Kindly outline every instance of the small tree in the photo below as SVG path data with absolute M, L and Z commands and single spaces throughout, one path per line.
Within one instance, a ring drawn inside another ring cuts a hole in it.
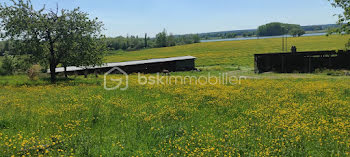
M 17 63 L 18 63 L 16 58 L 14 56 L 5 54 L 4 58 L 1 65 L 1 69 L 4 71 L 2 73 L 5 75 L 13 75 L 15 72 L 18 65 Z
M 147 33 L 145 33 L 144 42 L 144 48 L 147 48 L 148 46 L 148 42 L 147 44 L 148 38 L 147 37 Z
M 0 56 L 2 56 L 6 54 L 4 53 L 9 53 L 10 47 L 10 42 L 8 41 L 4 41 L 0 43 Z
M 293 29 L 289 31 L 289 34 L 293 36 L 294 37 L 298 36 L 299 37 L 305 34 L 305 31 L 303 29 L 297 28 L 293 28 Z
M 198 34 L 196 34 L 192 36 L 193 40 L 193 43 L 200 43 L 200 38 Z
M 158 33 L 156 36 L 156 46 L 159 47 L 166 47 L 168 42 L 167 41 L 167 34 L 165 29 L 164 28 L 163 32 Z
M 169 47 L 174 46 L 176 45 L 176 41 L 175 37 L 171 32 L 168 37 L 167 35 L 167 43 L 168 41 L 167 46 L 171 46 Z
M 89 61 L 85 61 L 85 63 L 98 63 L 102 61 L 95 58 L 102 59 L 101 54 L 95 51 L 91 52 L 86 51 L 85 49 L 90 49 L 92 45 L 97 45 L 90 43 L 97 39 L 102 38 L 101 32 L 103 24 L 96 19 L 89 19 L 88 14 L 83 12 L 78 8 L 71 10 L 67 10 L 63 9 L 59 12 L 58 8 L 54 11 L 43 8 L 39 10 L 35 10 L 30 0 L 11 0 L 12 5 L 0 4 L 0 28 L 6 33 L 2 36 L 4 39 L 8 39 L 16 43 L 15 51 L 24 54 L 31 55 L 33 62 L 47 62 L 49 65 L 51 76 L 51 82 L 56 83 L 56 67 L 60 64 L 75 64 L 80 65 L 82 58 L 76 54 L 84 46 L 84 55 L 90 57 L 83 57 L 84 60 L 89 59 Z M 79 40 L 85 38 L 84 42 Z
M 298 36 L 299 37 L 305 34 L 307 32 L 303 31 L 305 30 L 299 29 L 297 34 Z
M 38 65 L 34 65 L 27 70 L 27 75 L 30 80 L 34 80 L 38 79 L 39 74 L 41 70 L 41 67 Z

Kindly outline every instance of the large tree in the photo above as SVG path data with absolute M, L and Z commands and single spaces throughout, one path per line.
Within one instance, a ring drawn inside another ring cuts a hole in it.
M 56 83 L 56 67 L 61 64 L 65 66 L 73 65 L 78 66 L 96 65 L 102 63 L 102 53 L 105 49 L 103 42 L 98 42 L 104 37 L 101 33 L 103 24 L 96 19 L 89 19 L 88 14 L 83 12 L 78 8 L 71 10 L 62 9 L 48 10 L 44 7 L 38 10 L 35 10 L 30 0 L 11 0 L 12 4 L 8 5 L 5 3 L 0 5 L 0 26 L 3 31 L 2 38 L 13 41 L 15 46 L 13 51 L 23 54 L 29 54 L 32 58 L 33 62 L 45 63 L 49 64 L 51 76 L 51 82 Z
M 337 23 L 341 26 L 333 30 L 332 32 L 341 33 L 345 32 L 346 34 L 350 34 L 350 0 L 329 0 L 331 3 L 333 7 L 337 8 L 341 8 L 343 11 L 343 13 L 338 15 L 339 18 Z

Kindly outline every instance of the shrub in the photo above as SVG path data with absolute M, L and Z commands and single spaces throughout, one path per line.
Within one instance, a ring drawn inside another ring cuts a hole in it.
M 0 67 L 0 75 L 6 75 L 6 74 L 2 67 Z
M 14 56 L 5 54 L 3 61 L 1 65 L 1 67 L 3 75 L 13 75 L 15 71 L 17 65 L 17 61 L 15 57 Z
M 30 80 L 37 80 L 40 72 L 41 71 L 41 67 L 38 65 L 33 65 L 32 67 L 28 69 L 27 74 Z
M 1 64 L 0 65 L 0 75 L 12 75 L 16 73 L 24 73 L 33 65 L 30 63 L 30 59 L 29 56 L 23 55 L 10 55 L 5 53 Z
M 349 71 L 345 70 L 341 70 L 325 69 L 317 69 L 316 68 L 315 73 L 320 74 L 325 74 L 331 76 L 349 76 Z

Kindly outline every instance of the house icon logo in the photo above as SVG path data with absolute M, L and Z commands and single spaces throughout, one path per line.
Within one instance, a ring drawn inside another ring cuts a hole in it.
M 124 91 L 128 89 L 129 85 L 129 80 L 128 75 L 125 71 L 118 67 L 114 67 L 104 74 L 104 89 L 109 91 L 113 90 L 117 90 L 118 89 L 122 91 Z M 113 75 L 113 76 L 110 74 L 122 74 L 120 75 Z M 109 84 L 111 85 L 108 85 Z

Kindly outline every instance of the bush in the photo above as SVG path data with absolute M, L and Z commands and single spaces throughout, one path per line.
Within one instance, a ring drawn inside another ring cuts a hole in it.
M 0 75 L 6 75 L 6 74 L 2 67 L 0 67 Z
M 5 54 L 4 59 L 3 57 L 2 63 L 0 67 L 0 74 L 3 75 L 12 75 L 16 73 L 24 73 L 30 68 L 32 64 L 30 64 L 29 57 L 25 55 L 19 56 Z
M 27 74 L 30 80 L 37 80 L 40 72 L 42 68 L 38 65 L 33 65 L 32 67 L 28 69 Z
M 299 28 L 295 28 L 291 30 L 290 29 L 289 34 L 293 36 L 293 37 L 297 37 L 298 36 L 299 37 L 305 34 L 305 31 L 303 29 Z
M 3 70 L 1 70 L 3 75 L 13 75 L 15 71 L 17 65 L 17 61 L 15 57 L 10 55 L 5 55 L 3 61 L 1 65 L 1 69 Z
M 321 74 L 325 74 L 331 76 L 349 76 L 350 74 L 350 72 L 347 70 L 341 70 L 325 69 L 317 69 L 316 68 L 315 73 Z

